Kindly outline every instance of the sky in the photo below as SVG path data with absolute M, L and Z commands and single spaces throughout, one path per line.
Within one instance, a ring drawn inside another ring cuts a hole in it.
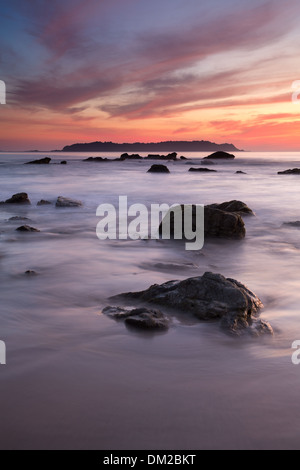
M 254 151 L 300 151 L 300 92 L 297 104 L 292 102 L 292 83 L 300 79 L 300 0 L 208 0 L 0 0 L 0 79 L 6 83 L 6 105 L 0 104 L 0 150 L 59 149 L 72 143 L 98 141 L 129 142 L 155 142 L 169 140 L 209 140 L 219 143 L 234 143 L 238 148 Z

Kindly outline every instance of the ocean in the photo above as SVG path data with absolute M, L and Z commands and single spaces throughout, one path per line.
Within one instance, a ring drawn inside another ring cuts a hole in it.
M 0 365 L 0 432 L 0 448 L 81 449 L 271 449 L 298 448 L 300 437 L 300 410 L 297 405 L 300 385 L 300 367 L 292 363 L 292 343 L 300 338 L 300 229 L 283 224 L 300 220 L 299 175 L 277 175 L 278 171 L 300 167 L 300 153 L 237 153 L 234 161 L 219 162 L 211 167 L 216 173 L 188 173 L 190 167 L 200 165 L 201 153 L 184 154 L 193 161 L 166 162 L 171 174 L 149 174 L 150 161 L 87 163 L 82 159 L 100 154 L 44 153 L 0 153 L 0 202 L 19 192 L 27 192 L 32 203 L 28 206 L 0 205 L 0 339 L 6 343 L 6 365 Z M 265 304 L 261 317 L 270 322 L 275 332 L 273 337 L 234 337 L 224 334 L 217 323 L 204 323 L 188 317 L 184 320 L 175 319 L 168 332 L 152 334 L 132 330 L 102 314 L 102 309 L 111 303 L 107 297 L 123 292 L 142 290 L 156 283 L 202 275 L 207 271 L 219 273 L 246 284 Z M 118 196 L 128 196 L 128 204 L 211 204 L 237 199 L 245 202 L 255 213 L 256 217 L 244 217 L 247 234 L 243 241 L 206 240 L 202 251 L 185 251 L 184 244 L 163 240 L 99 240 L 96 235 L 96 208 L 103 203 L 118 204 Z M 54 207 L 58 195 L 82 201 L 82 207 L 61 209 Z M 29 218 L 28 224 L 39 229 L 39 233 L 19 234 L 15 229 L 25 223 L 8 220 L 16 216 Z M 52 158 L 51 165 L 31 166 L 23 163 L 47 156 Z M 53 202 L 48 206 L 36 206 L 41 198 Z M 36 271 L 36 276 L 24 275 L 27 270 Z M 112 159 L 120 154 L 100 155 Z M 68 160 L 68 165 L 59 165 L 61 160 Z M 240 170 L 247 174 L 235 174 Z

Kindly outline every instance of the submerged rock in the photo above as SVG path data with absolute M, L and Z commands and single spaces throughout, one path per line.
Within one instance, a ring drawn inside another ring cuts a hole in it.
M 168 329 L 170 323 L 170 319 L 160 311 L 146 308 L 128 309 L 120 307 L 106 307 L 103 311 L 103 313 L 108 315 L 117 320 L 124 320 L 127 325 L 133 326 L 142 329 L 154 330 L 155 329 L 161 330 L 164 329 Z
M 300 228 L 300 221 L 296 221 L 292 222 L 287 222 L 282 225 L 286 226 L 289 226 L 297 228 Z
M 65 161 L 61 161 L 60 164 L 63 165 L 67 165 L 67 161 L 63 160 Z
M 82 160 L 85 162 L 105 162 L 109 160 L 107 158 L 97 157 L 89 157 L 89 158 Z
M 236 171 L 235 175 L 236 174 L 241 174 L 245 175 L 248 174 L 242 171 Z
M 230 160 L 235 159 L 235 156 L 226 152 L 222 151 L 218 151 L 208 156 L 203 158 L 203 160 L 215 159 L 218 160 Z
M 21 226 L 16 229 L 16 231 L 23 232 L 39 232 L 41 231 L 33 227 L 26 225 L 22 226 Z
M 215 165 L 215 162 L 211 160 L 205 160 L 207 159 L 201 161 L 201 165 L 211 166 Z
M 169 169 L 164 165 L 163 165 L 156 164 L 152 165 L 150 169 L 149 169 L 147 173 L 170 173 Z
M 5 204 L 17 204 L 30 205 L 31 203 L 28 197 L 28 194 L 26 193 L 20 193 L 13 195 L 11 198 L 5 201 Z
M 221 325 L 227 332 L 238 335 L 246 331 L 251 331 L 255 330 L 257 334 L 267 333 L 272 335 L 273 331 L 269 324 L 257 319 L 259 312 L 263 305 L 260 299 L 244 285 L 234 279 L 226 278 L 220 274 L 216 274 L 208 272 L 200 277 L 189 278 L 183 281 L 170 281 L 161 285 L 155 284 L 145 291 L 125 293 L 112 298 L 119 301 L 128 300 L 132 300 L 165 306 L 177 310 L 185 315 L 189 314 L 203 321 L 221 320 Z
M 37 204 L 37 206 L 51 205 L 52 203 L 46 200 L 40 200 Z
M 81 201 L 73 200 L 69 198 L 61 197 L 62 196 L 58 197 L 56 204 L 56 207 L 69 207 L 67 208 L 76 207 L 80 207 L 83 205 Z
M 189 169 L 189 172 L 217 172 L 217 170 L 214 170 L 206 168 L 193 168 L 193 167 Z
M 51 160 L 51 158 L 47 157 L 45 158 L 44 158 L 37 160 L 25 163 L 25 164 L 40 165 L 46 165 L 50 164 Z
M 36 272 L 32 270 L 27 270 L 25 273 L 26 276 L 37 276 L 37 272 Z
M 167 155 L 151 154 L 149 154 L 146 158 L 145 156 L 145 160 L 171 160 L 176 161 L 177 159 L 177 154 L 178 153 L 174 152 Z
M 25 220 L 29 221 L 30 219 L 26 217 L 17 216 L 13 216 L 15 217 L 11 217 L 11 218 L 7 220 L 13 222 L 17 221 L 15 222 L 20 221 L 25 221 Z
M 293 174 L 300 175 L 300 169 L 296 168 L 294 169 L 289 169 L 284 171 L 278 172 L 278 175 L 286 175 Z
M 120 159 L 116 159 L 121 161 L 132 160 L 141 160 L 144 158 L 142 157 L 138 154 L 134 154 L 130 155 L 127 153 L 125 153 L 121 155 Z

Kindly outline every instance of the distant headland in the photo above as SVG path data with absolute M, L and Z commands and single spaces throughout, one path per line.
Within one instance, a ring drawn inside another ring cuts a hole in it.
M 227 143 L 221 144 L 217 144 L 209 141 L 205 141 L 170 141 L 154 143 L 124 143 L 102 142 L 80 143 L 66 146 L 61 150 L 64 152 L 150 152 L 156 151 L 161 152 L 212 152 L 216 151 L 235 152 L 244 151 L 238 149 L 232 144 Z

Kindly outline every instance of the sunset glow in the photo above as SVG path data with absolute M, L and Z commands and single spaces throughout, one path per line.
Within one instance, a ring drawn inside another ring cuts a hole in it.
M 144 0 L 74 0 L 64 1 L 13 0 L 1 5 L 0 34 L 1 45 L 0 76 L 7 86 L 7 105 L 0 105 L 0 150 L 59 149 L 68 144 L 98 140 L 120 142 L 176 140 L 209 140 L 219 143 L 230 142 L 245 150 L 300 150 L 300 107 L 292 103 L 292 83 L 300 78 L 300 70 L 298 56 L 300 3 L 295 0 L 286 2 L 276 1 L 212 0 L 208 3 L 197 0 L 148 1 Z

